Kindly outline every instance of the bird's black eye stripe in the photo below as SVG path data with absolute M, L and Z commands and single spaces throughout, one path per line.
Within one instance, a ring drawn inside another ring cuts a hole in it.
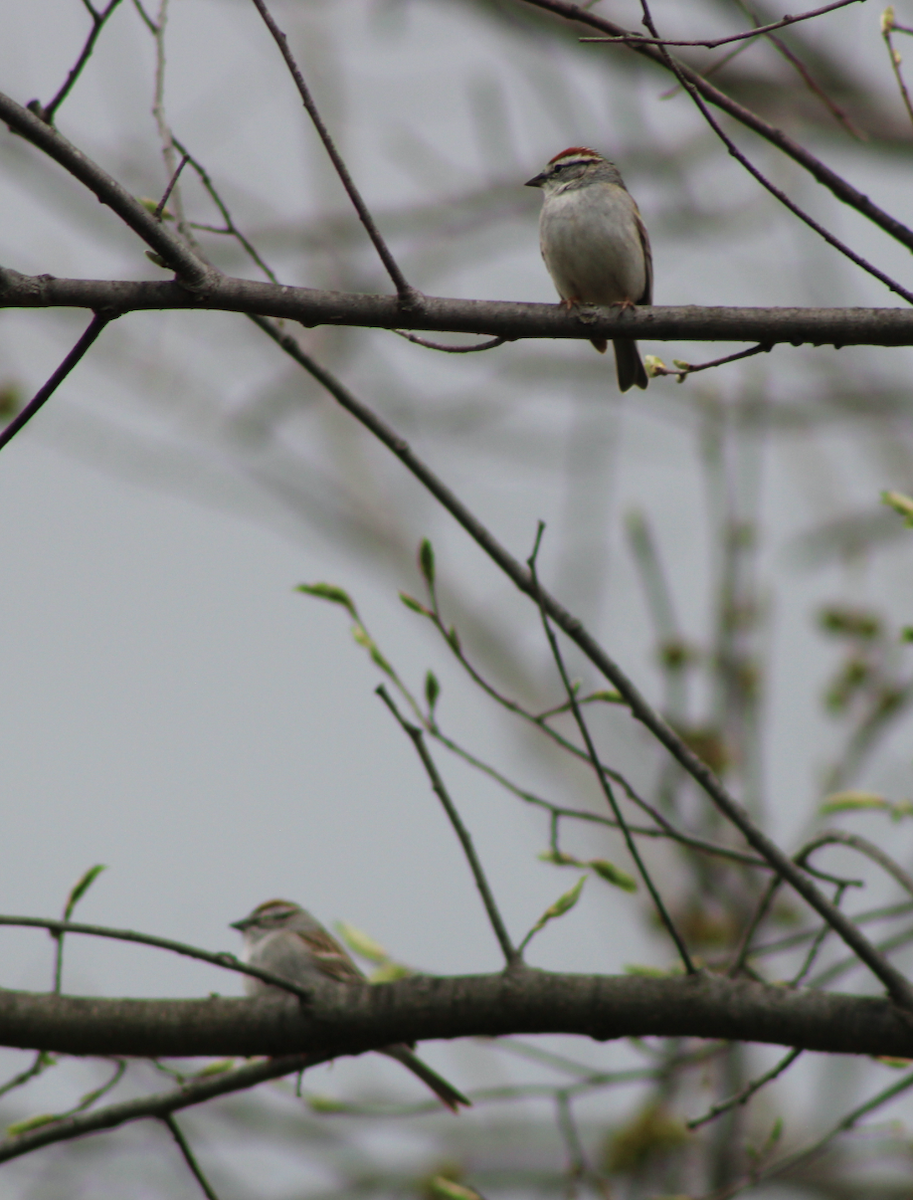
M 579 159 L 555 164 L 552 167 L 552 174 L 561 172 L 569 168 L 583 165 L 584 166 L 588 165 L 595 160 L 587 159 Z

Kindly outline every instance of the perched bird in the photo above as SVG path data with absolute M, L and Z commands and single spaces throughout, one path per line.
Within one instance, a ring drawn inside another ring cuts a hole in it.
M 568 309 L 576 305 L 619 305 L 626 307 L 652 303 L 652 257 L 648 235 L 639 212 L 615 165 L 588 147 L 571 147 L 552 158 L 546 167 L 524 185 L 543 189 L 543 201 L 539 225 L 541 253 L 557 290 Z M 633 384 L 645 390 L 649 382 L 634 339 L 613 339 L 619 389 L 625 393 Z M 603 354 L 607 347 L 606 339 L 590 339 L 597 350 Z
M 320 923 L 298 905 L 285 900 L 271 900 L 259 905 L 247 917 L 231 924 L 244 935 L 243 961 L 302 985 L 328 980 L 345 984 L 364 984 L 367 980 L 346 951 Z M 448 1108 L 457 1113 L 459 1105 L 469 1106 L 471 1102 L 419 1059 L 405 1043 L 383 1047 L 379 1052 L 402 1063 L 428 1086 Z M 245 989 L 251 997 L 279 990 L 251 976 L 245 976 Z

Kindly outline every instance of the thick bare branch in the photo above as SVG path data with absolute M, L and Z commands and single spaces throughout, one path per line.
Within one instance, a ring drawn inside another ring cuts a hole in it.
M 530 970 L 448 978 L 416 976 L 390 983 L 359 986 L 327 984 L 315 989 L 312 1003 L 303 1006 L 293 997 L 133 1000 L 0 991 L 0 1044 L 82 1055 L 189 1056 L 282 1055 L 317 1052 L 321 1059 L 360 1053 L 397 1042 L 513 1034 L 565 1033 L 606 1040 L 632 1036 L 676 1036 L 744 1040 L 841 1053 L 913 1057 L 913 1027 L 887 999 L 778 987 L 702 973 L 664 977 L 572 975 Z
M 113 314 L 152 310 L 195 309 L 202 311 L 232 311 L 256 316 L 292 319 L 308 327 L 326 324 L 391 330 L 406 327 L 427 331 L 487 334 L 513 340 L 524 338 L 585 339 L 626 336 L 657 341 L 753 342 L 847 346 L 854 345 L 913 346 L 913 311 L 904 308 L 732 308 L 704 306 L 654 306 L 622 311 L 612 308 L 594 308 L 571 314 L 560 304 L 455 299 L 424 296 L 416 307 L 404 314 L 396 297 L 300 288 L 216 275 L 210 276 L 204 291 L 191 290 L 174 281 L 84 280 L 25 275 L 0 267 L 0 307 L 18 308 L 80 307 Z

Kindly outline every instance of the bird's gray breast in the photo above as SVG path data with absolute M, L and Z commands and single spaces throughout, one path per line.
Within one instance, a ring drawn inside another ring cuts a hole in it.
M 611 304 L 626 300 L 638 302 L 646 290 L 646 268 L 634 202 L 625 189 L 610 184 L 596 183 L 585 187 L 571 189 L 546 198 L 540 218 L 540 241 L 543 258 L 561 297 L 591 304 Z
M 314 964 L 303 943 L 286 931 L 276 931 L 261 938 L 244 958 L 250 964 L 303 985 L 314 982 L 325 981 L 325 977 Z M 255 995 L 280 990 L 251 976 L 245 976 L 244 984 L 247 995 Z

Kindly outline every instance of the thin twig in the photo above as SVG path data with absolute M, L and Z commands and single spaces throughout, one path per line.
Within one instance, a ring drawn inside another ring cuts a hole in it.
M 728 64 L 751 47 L 751 42 L 742 42 L 733 50 L 723 55 L 707 67 L 703 69 L 701 78 L 705 80 Z M 667 100 L 677 95 L 683 89 L 677 82 L 673 87 L 661 92 L 658 98 L 662 100 Z
M 729 1200 L 749 1184 L 756 1185 L 777 1177 L 816 1157 L 834 1137 L 852 1128 L 866 1115 L 913 1087 L 913 1072 L 904 1075 L 901 1079 L 849 1113 L 828 1132 L 809 1146 L 786 1156 L 767 1169 L 735 1184 L 731 1187 L 713 1194 L 713 1200 Z
M 167 1115 L 208 1101 L 216 1097 L 248 1089 L 262 1082 L 275 1079 L 329 1059 L 331 1055 L 323 1056 L 312 1052 L 270 1059 L 247 1065 L 214 1077 L 208 1077 L 165 1092 L 124 1102 L 91 1112 L 71 1116 L 56 1123 L 25 1132 L 0 1143 L 0 1162 L 8 1161 L 48 1145 L 79 1138 L 89 1133 L 117 1128 L 133 1121 L 150 1118 L 162 1119 Z
M 828 935 L 832 931 L 828 923 L 822 923 L 817 934 L 813 939 L 804 959 L 798 970 L 789 982 L 791 987 L 799 987 L 808 975 Z M 834 904 L 839 907 L 847 886 L 839 883 L 835 889 Z
M 134 7 L 149 30 L 154 36 L 157 32 L 157 28 L 155 23 L 145 10 L 140 0 L 133 0 Z
M 815 850 L 829 844 L 838 844 L 847 846 L 866 856 L 879 865 L 899 883 L 909 894 L 913 895 L 913 877 L 879 847 L 862 836 L 838 830 L 827 830 L 818 835 L 805 845 L 795 860 L 804 864 L 806 858 Z
M 23 1085 L 50 1067 L 56 1065 L 58 1059 L 44 1051 L 38 1051 L 31 1066 L 0 1085 L 0 1097 Z
M 668 46 L 683 47 L 699 47 L 714 49 L 727 44 L 753 38 L 787 26 L 811 19 L 864 0 L 833 0 L 835 1 L 818 9 L 794 16 L 786 16 L 780 20 L 743 33 L 710 40 L 680 40 L 662 39 L 657 36 L 649 37 L 637 34 L 607 36 L 601 37 L 581 37 L 580 42 L 603 43 L 622 43 L 634 46 L 642 45 L 662 47 Z
M 913 104 L 901 72 L 901 56 L 894 48 L 891 37 L 892 31 L 897 30 L 908 33 L 913 31 L 896 24 L 893 19 L 893 8 L 888 8 L 882 16 L 882 35 L 887 48 L 893 72 L 898 85 L 905 108 L 913 123 Z
M 913 1011 L 913 987 L 903 974 L 887 961 L 846 915 L 834 907 L 796 863 L 756 824 L 746 809 L 732 796 L 712 771 L 648 703 L 631 680 L 571 613 L 545 590 L 534 585 L 530 571 L 522 566 L 392 428 L 305 352 L 292 337 L 275 328 L 269 320 L 251 315 L 250 319 L 325 388 L 339 404 L 386 446 L 441 504 L 520 591 L 534 599 L 618 691 L 623 696 L 634 718 L 641 722 L 692 777 L 726 819 L 741 831 L 748 842 L 831 926 L 883 984 L 896 1004 Z
M 855 252 L 802 209 L 774 184 L 741 152 L 710 111 L 698 88 L 661 44 L 657 50 L 690 96 L 706 121 L 724 144 L 731 155 L 773 196 L 828 243 L 866 272 L 879 280 L 891 291 L 913 304 L 913 293 Z M 640 0 L 644 22 L 655 36 L 655 26 L 653 22 L 648 0 Z
M 756 957 L 780 953 L 793 948 L 815 937 L 817 933 L 817 927 L 813 929 L 806 929 L 751 948 L 751 957 Z M 909 915 L 913 908 L 913 902 L 909 901 L 863 911 L 852 915 L 852 919 L 859 924 L 864 924 Z
M 807 986 L 813 988 L 824 988 L 859 965 L 859 961 L 854 957 L 847 956 L 819 972 L 809 980 Z M 896 934 L 875 943 L 878 950 L 885 955 L 910 943 L 913 939 L 913 926 Z
M 185 153 L 173 174 L 153 215 L 156 220 L 161 220 L 168 200 L 177 183 L 182 170 L 189 160 L 189 156 Z
M 472 353 L 492 349 L 503 345 L 509 339 L 502 337 L 494 338 L 486 342 L 463 346 L 452 346 L 433 342 L 403 330 L 393 329 L 392 332 L 413 343 L 427 348 L 448 353 L 461 354 Z
M 677 382 L 682 383 L 689 375 L 764 353 L 769 353 L 773 348 L 773 343 L 762 343 L 743 351 L 701 364 L 693 364 L 679 360 L 674 360 L 674 368 L 669 368 L 654 362 L 650 364 L 650 373 L 654 376 L 676 376 Z
M 421 295 L 407 281 L 387 246 L 359 192 L 314 102 L 309 89 L 289 47 L 287 37 L 279 28 L 268 10 L 264 0 L 252 0 L 276 43 L 294 80 L 305 108 L 310 116 L 341 181 L 396 288 L 401 304 L 406 307 L 414 307 L 420 303 Z
M 271 282 L 278 284 L 278 278 L 261 257 L 252 244 L 236 226 L 228 208 L 202 164 L 191 154 L 180 140 L 172 135 L 174 145 L 195 170 L 203 186 L 219 210 L 225 222 L 225 229 L 220 229 L 191 222 L 192 228 L 233 236 L 241 245 L 255 263 Z
M 540 614 L 545 632 L 555 663 L 571 704 L 573 714 L 595 773 L 609 805 L 624 837 L 626 845 L 642 879 L 650 894 L 660 918 L 676 947 L 686 972 L 690 975 L 696 973 L 696 968 L 686 947 L 639 852 L 638 848 L 621 811 L 601 763 L 566 670 L 557 639 L 552 630 L 544 604 L 536 570 L 536 561 L 545 525 L 540 520 L 533 552 L 527 561 L 535 594 L 540 600 Z
M 159 137 L 162 155 L 169 180 L 167 195 L 173 193 L 173 205 L 176 228 L 179 236 L 190 249 L 202 256 L 185 215 L 181 190 L 177 183 L 181 168 L 176 164 L 176 148 L 172 131 L 166 116 L 165 97 L 166 47 L 165 40 L 170 0 L 159 0 L 158 18 L 151 26 L 155 42 L 155 60 L 154 93 L 152 111 Z
M 557 1089 L 555 1093 L 557 1125 L 563 1140 L 568 1159 L 567 1174 L 572 1185 L 583 1178 L 588 1174 L 588 1165 L 574 1117 L 567 1089 Z
M 590 761 L 585 751 L 571 742 L 548 724 L 546 718 L 555 712 L 572 710 L 570 702 L 538 714 L 531 713 L 517 702 L 502 694 L 482 676 L 467 657 L 460 643 L 445 626 L 436 608 L 426 613 L 458 661 L 477 685 L 501 706 L 530 723 L 562 749 L 583 761 Z M 752 855 L 701 839 L 677 829 L 665 815 L 639 795 L 623 774 L 603 764 L 602 768 L 608 779 L 620 786 L 631 801 L 649 815 L 660 828 L 652 830 L 630 825 L 631 832 L 641 836 L 668 837 L 688 847 L 753 866 L 769 866 L 766 862 Z M 460 757 L 489 776 L 524 801 L 545 808 L 554 814 L 601 822 L 617 828 L 619 824 L 609 817 L 583 813 L 555 805 L 514 784 L 494 768 L 483 762 L 445 735 L 434 720 L 425 720 L 427 732 Z M 588 698 L 577 699 L 578 704 L 586 703 Z M 623 703 L 619 695 L 612 703 Z M 604 695 L 597 694 L 593 698 L 605 699 Z
M 793 1049 L 776 1064 L 776 1065 L 763 1075 L 747 1084 L 739 1093 L 714 1105 L 702 1116 L 686 1122 L 687 1129 L 694 1130 L 710 1122 L 720 1115 L 734 1108 L 745 1104 L 757 1091 L 783 1073 L 804 1051 L 800 1049 Z
M 66 98 L 82 71 L 93 51 L 96 42 L 106 22 L 113 11 L 122 0 L 110 0 L 106 9 L 100 13 L 89 6 L 89 10 L 93 23 L 92 28 L 80 54 L 62 86 L 46 107 L 37 106 L 31 110 L 48 124 L 52 124 L 57 110 Z
M 179 1127 L 172 1114 L 168 1112 L 161 1117 L 161 1121 L 170 1131 L 189 1169 L 199 1184 L 207 1200 L 218 1200 L 218 1197 L 203 1173 L 190 1146 Z
M 151 213 L 127 190 L 88 156 L 73 145 L 55 129 L 5 95 L 0 92 L 0 117 L 16 132 L 53 159 L 88 188 L 135 232 L 180 276 L 182 289 L 190 295 L 212 277 L 211 268 L 187 245 L 161 222 L 154 220 Z M 110 300 L 89 306 L 99 310 L 112 304 Z
M 657 827 L 628 826 L 633 835 L 654 838 L 668 838 L 688 848 L 745 865 L 770 869 L 769 863 L 755 855 L 703 839 L 679 830 L 658 810 L 640 797 L 621 774 L 603 764 L 603 770 L 608 778 L 622 787 L 629 799 L 641 808 L 657 822 Z M 495 768 L 479 759 L 449 737 L 436 724 L 427 729 L 430 735 L 465 762 L 486 774 L 507 790 L 525 802 L 548 811 L 555 818 L 565 818 L 601 824 L 618 830 L 619 824 L 610 816 L 570 808 L 555 804 L 515 784 Z M 569 750 L 582 759 L 588 761 L 584 752 L 569 744 Z
M 133 931 L 66 921 L 40 918 L 0 915 L 0 926 L 44 928 L 55 934 L 76 933 L 151 946 L 205 962 L 224 969 L 252 976 L 292 993 L 307 1001 L 313 997 L 312 989 L 296 984 L 285 977 L 242 962 L 227 952 L 213 953 L 179 942 Z
M 846 112 L 829 97 L 797 55 L 778 37 L 769 35 L 767 39 L 775 48 L 794 68 L 808 88 L 822 103 L 831 114 L 851 135 L 864 142 L 869 140 L 867 134 L 856 128 Z
M 431 782 L 432 788 L 439 799 L 462 846 L 493 929 L 504 955 L 508 968 L 515 968 L 522 965 L 521 955 L 513 945 L 495 901 L 471 838 L 456 809 L 425 745 L 422 729 L 408 722 L 400 713 L 383 684 L 375 690 L 413 743 Z
M 106 326 L 114 318 L 109 314 L 95 313 L 88 327 L 57 369 L 29 402 L 0 433 L 0 451 L 6 446 L 37 413 L 58 387 L 81 360 Z

